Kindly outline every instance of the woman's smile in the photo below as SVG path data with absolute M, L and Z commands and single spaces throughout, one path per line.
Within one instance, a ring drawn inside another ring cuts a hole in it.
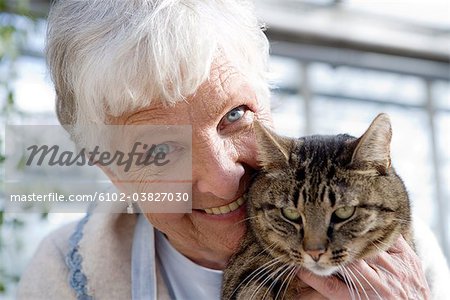
M 227 214 L 236 210 L 241 207 L 244 203 L 244 201 L 245 201 L 243 197 L 239 197 L 239 198 L 228 204 L 217 207 L 205 208 L 204 210 L 207 214 L 212 215 L 222 215 Z

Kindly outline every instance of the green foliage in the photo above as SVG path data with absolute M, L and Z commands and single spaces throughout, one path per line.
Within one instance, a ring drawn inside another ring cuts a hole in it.
M 18 119 L 22 114 L 16 106 L 15 95 L 12 82 L 16 75 L 16 59 L 20 56 L 22 47 L 26 41 L 27 33 L 23 28 L 19 28 L 14 21 L 17 20 L 17 16 L 33 20 L 34 19 L 28 16 L 28 1 L 20 0 L 14 1 L 0 0 L 0 102 L 0 185 L 3 185 L 4 179 L 4 166 L 6 158 L 4 150 L 4 127 L 11 118 Z M 13 214 L 5 212 L 5 208 L 3 203 L 5 195 L 0 189 L 0 258 L 2 261 L 0 264 L 0 299 L 13 295 L 12 291 L 19 280 L 19 270 L 12 270 L 6 265 L 14 263 L 8 260 L 8 253 L 22 253 L 24 242 L 22 239 L 26 224 L 27 215 L 23 214 Z
M 31 18 L 30 11 L 29 6 L 30 8 L 30 0 L 0 0 L 0 12 L 12 12 L 19 15 L 23 15 L 27 16 Z

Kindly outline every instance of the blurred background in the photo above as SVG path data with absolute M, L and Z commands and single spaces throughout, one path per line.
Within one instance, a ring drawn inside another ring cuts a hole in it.
M 271 65 L 273 73 L 273 92 L 272 107 L 275 125 L 279 132 L 291 136 L 345 133 L 360 136 L 378 113 L 385 112 L 390 115 L 393 127 L 392 158 L 393 164 L 406 183 L 413 205 L 414 216 L 425 221 L 433 231 L 446 255 L 450 261 L 450 24 L 450 1 L 446 0 L 289 0 L 258 0 L 256 4 L 258 16 L 267 28 L 266 33 L 271 42 Z M 6 124 L 58 124 L 54 111 L 54 94 L 45 65 L 43 54 L 46 20 L 50 0 L 0 0 L 0 165 L 4 164 L 4 129 Z M 0 299 L 13 298 L 15 287 L 22 271 L 44 235 L 64 223 L 80 218 L 83 214 L 55 214 L 44 211 L 39 214 L 20 214 L 4 213 L 4 190 L 0 188 Z M 4 180 L 4 167 L 0 171 L 0 185 Z

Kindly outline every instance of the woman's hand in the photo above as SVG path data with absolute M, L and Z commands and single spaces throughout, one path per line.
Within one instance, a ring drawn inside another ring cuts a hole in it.
M 300 299 L 430 299 L 430 291 L 423 272 L 419 258 L 406 242 L 403 237 L 400 237 L 394 246 L 390 248 L 387 252 L 383 252 L 374 257 L 367 260 L 361 260 L 345 267 L 344 275 L 345 279 L 342 280 L 335 276 L 325 277 L 321 277 L 304 270 L 300 270 L 298 274 L 299 278 L 306 284 L 310 286 L 313 290 L 305 288 L 303 293 Z

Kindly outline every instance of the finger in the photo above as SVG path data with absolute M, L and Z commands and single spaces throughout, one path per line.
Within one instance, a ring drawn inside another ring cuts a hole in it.
M 428 299 L 429 292 L 429 288 L 423 272 L 420 265 L 420 261 L 416 263 L 410 260 L 404 252 L 403 255 L 390 255 L 386 253 L 382 253 L 374 260 L 368 264 L 379 273 L 381 278 L 384 278 L 386 283 L 391 287 L 392 292 L 398 295 L 403 295 L 407 298 L 407 294 L 414 299 Z
M 393 246 L 386 252 L 382 252 L 367 260 L 368 265 L 378 273 L 380 277 L 390 286 L 392 291 L 399 295 L 408 295 L 413 298 L 422 299 L 429 299 L 430 290 L 422 268 L 421 262 L 418 256 L 404 238 L 400 237 Z
M 328 298 L 322 295 L 318 292 L 313 289 L 314 288 L 309 287 L 308 289 L 300 290 L 300 293 L 296 299 L 297 300 L 327 300 Z
M 366 263 L 376 272 L 378 273 L 380 277 L 383 275 L 392 277 L 393 278 L 398 278 L 399 268 L 398 264 L 394 258 L 394 254 L 390 254 L 383 251 L 374 256 L 369 259 L 366 259 Z M 401 252 L 396 252 L 399 253 Z
M 421 261 L 419 257 L 412 247 L 407 243 L 403 236 L 400 236 L 396 243 L 396 246 L 402 250 L 394 256 L 398 256 L 393 259 L 398 258 L 395 260 L 406 262 L 406 265 L 408 265 L 412 267 L 411 271 L 424 277 L 425 278 L 423 270 Z
M 377 267 L 379 266 L 400 278 L 408 277 L 412 275 L 411 271 L 412 272 L 418 275 L 423 276 L 422 266 L 419 258 L 414 251 L 401 235 L 397 240 L 393 247 L 392 247 L 386 252 L 381 252 L 376 256 L 367 261 L 369 265 Z
M 414 254 L 415 256 L 415 253 L 413 249 L 411 247 L 406 241 L 402 235 L 400 235 L 400 236 L 396 241 L 387 251 L 388 253 L 393 254 L 403 254 L 401 253 Z
M 323 296 L 329 299 L 350 299 L 350 294 L 347 287 L 344 282 L 333 276 L 324 277 L 316 275 L 304 269 L 300 269 L 297 275 L 303 281 L 314 289 Z
M 392 291 L 393 286 L 387 285 L 385 280 L 386 276 L 379 271 L 379 269 L 374 268 L 366 262 L 362 260 L 351 263 L 351 264 L 344 267 L 346 271 L 347 277 L 352 280 L 357 289 L 363 292 L 366 297 L 377 299 L 383 299 L 386 295 L 390 295 Z

